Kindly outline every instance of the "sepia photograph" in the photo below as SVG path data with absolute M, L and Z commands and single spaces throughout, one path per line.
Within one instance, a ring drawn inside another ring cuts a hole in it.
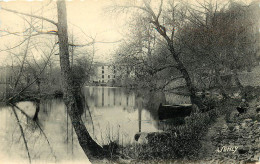
M 187 164 L 260 164 L 260 0 L 0 0 L 0 164 Z

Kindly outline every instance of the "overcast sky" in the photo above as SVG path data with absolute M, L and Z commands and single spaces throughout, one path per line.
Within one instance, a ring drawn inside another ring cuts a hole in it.
M 96 37 L 96 41 L 111 42 L 118 41 L 123 37 L 119 34 L 125 23 L 124 19 L 116 19 L 121 16 L 113 14 L 110 14 L 103 9 L 111 5 L 111 0 L 86 0 L 82 1 L 78 0 L 74 0 L 72 1 L 67 1 L 67 11 L 69 31 L 69 35 L 74 34 L 74 39 L 77 44 L 84 44 L 91 40 L 88 36 L 92 37 Z M 24 1 L 2 2 L 0 3 L 1 7 L 2 7 L 28 13 L 34 13 L 38 10 L 37 15 L 42 15 L 50 19 L 57 21 L 56 7 L 56 3 L 52 3 L 45 7 L 41 10 L 42 6 L 46 5 L 49 1 L 45 0 L 44 2 L 28 2 Z M 0 13 L 0 19 L 1 23 L 0 28 L 2 30 L 7 30 L 11 32 L 17 32 L 22 31 L 25 27 L 24 20 L 20 17 L 15 14 L 1 10 Z M 95 58 L 98 60 L 105 60 L 109 59 L 111 55 L 117 47 L 118 43 L 98 43 L 94 45 L 97 51 Z M 8 46 L 15 45 L 17 37 L 2 37 L 0 40 L 0 46 L 2 50 L 6 45 Z M 55 30 L 55 27 L 48 23 L 43 23 L 47 30 Z M 0 52 L 2 54 L 0 57 L 0 61 L 6 61 L 6 54 Z

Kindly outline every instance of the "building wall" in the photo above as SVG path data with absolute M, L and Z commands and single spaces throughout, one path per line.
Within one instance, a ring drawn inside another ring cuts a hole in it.
M 106 83 L 114 79 L 115 79 L 116 75 L 116 71 L 115 66 L 109 65 L 108 65 L 102 64 L 104 65 L 97 65 L 96 67 L 95 74 L 92 78 L 91 76 L 91 81 L 93 82 Z

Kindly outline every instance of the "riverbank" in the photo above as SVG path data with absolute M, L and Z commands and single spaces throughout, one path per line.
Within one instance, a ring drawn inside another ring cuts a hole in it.
M 209 126 L 214 123 L 217 118 L 224 114 L 228 110 L 227 106 L 227 102 L 218 102 L 222 104 L 215 109 L 209 111 L 204 113 L 193 113 L 192 115 L 185 118 L 185 124 L 183 125 L 173 127 L 166 132 L 156 133 L 149 133 L 151 134 L 146 136 L 147 142 L 143 144 L 143 143 L 139 144 L 129 145 L 125 147 L 121 150 L 126 156 L 130 156 L 132 159 L 145 160 L 171 160 L 175 159 L 190 160 L 201 160 L 199 156 L 202 146 L 201 141 L 203 137 L 207 132 Z
M 23 101 L 38 101 L 42 99 L 46 99 L 61 98 L 63 97 L 63 92 L 60 90 L 54 90 L 56 91 L 51 91 L 39 93 L 38 92 L 26 91 L 19 94 L 18 93 L 6 98 L 0 100 L 0 102 L 5 103 L 15 103 Z
M 219 118 L 217 122 L 211 127 L 205 137 L 207 145 L 211 145 L 205 147 L 205 153 L 204 155 L 206 159 L 223 159 L 233 161 L 241 161 L 254 162 L 259 160 L 260 154 L 260 114 L 257 113 L 255 104 L 251 101 L 250 106 L 246 114 L 238 115 L 238 111 L 234 110 L 228 116 Z
M 135 161 L 132 163 L 166 163 L 170 161 L 173 163 L 201 163 L 203 160 L 203 163 L 227 163 L 225 162 L 238 163 L 253 162 L 258 161 L 260 154 L 259 150 L 260 144 L 260 116 L 256 111 L 256 107 L 255 100 L 251 100 L 249 110 L 244 114 L 238 115 L 236 108 L 240 103 L 234 99 L 230 99 L 223 103 L 217 108 L 208 112 L 191 115 L 185 119 L 185 125 L 176 127 L 169 131 L 161 133 L 154 133 L 146 136 L 147 142 L 141 144 L 129 145 L 121 150 L 124 154 L 131 157 Z

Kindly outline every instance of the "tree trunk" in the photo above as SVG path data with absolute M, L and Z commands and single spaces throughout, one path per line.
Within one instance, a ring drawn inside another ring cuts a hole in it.
M 64 0 L 58 0 L 57 2 L 58 20 L 58 29 L 59 49 L 60 61 L 61 71 L 64 83 L 63 85 L 64 95 L 64 99 L 68 112 L 70 118 L 76 134 L 77 134 L 78 140 L 80 145 L 85 153 L 89 159 L 90 160 L 91 160 L 104 157 L 105 153 L 102 147 L 95 142 L 91 137 L 86 128 L 81 118 L 80 111 L 80 110 L 84 110 L 77 108 L 81 106 L 82 105 L 77 105 L 76 97 L 78 97 L 76 93 L 77 91 L 75 87 L 73 85 L 73 81 L 72 77 L 70 64 L 69 60 L 68 41 L 67 24 L 67 20 L 66 5 Z
M 180 71 L 184 78 L 189 92 L 190 92 L 190 98 L 191 102 L 193 105 L 197 105 L 200 110 L 203 111 L 206 107 L 203 103 L 201 99 L 197 95 L 196 97 L 196 92 L 195 87 L 192 82 L 189 74 L 186 68 L 183 63 L 180 59 L 178 54 L 177 54 L 173 45 L 173 39 L 168 37 L 166 33 L 165 27 L 161 26 L 158 21 L 159 20 L 156 20 L 152 23 L 155 25 L 158 32 L 161 36 L 163 36 L 167 43 L 169 51 L 170 51 L 173 58 L 176 62 L 177 63 L 177 67 L 176 68 Z
M 33 119 L 35 121 L 39 120 L 38 119 L 38 114 L 40 110 L 40 100 L 36 100 L 35 104 L 36 102 L 36 109 Z
M 184 78 L 189 92 L 190 92 L 190 97 L 191 103 L 197 105 L 199 109 L 203 111 L 205 109 L 205 105 L 202 102 L 201 97 L 200 99 L 197 95 L 196 97 L 196 92 L 195 87 L 192 82 L 189 74 L 183 63 L 180 59 L 178 55 L 175 51 L 173 45 L 172 41 L 171 41 L 168 39 L 166 39 L 169 47 L 170 53 L 171 51 L 172 57 L 173 57 L 177 64 L 177 69 L 180 71 Z

